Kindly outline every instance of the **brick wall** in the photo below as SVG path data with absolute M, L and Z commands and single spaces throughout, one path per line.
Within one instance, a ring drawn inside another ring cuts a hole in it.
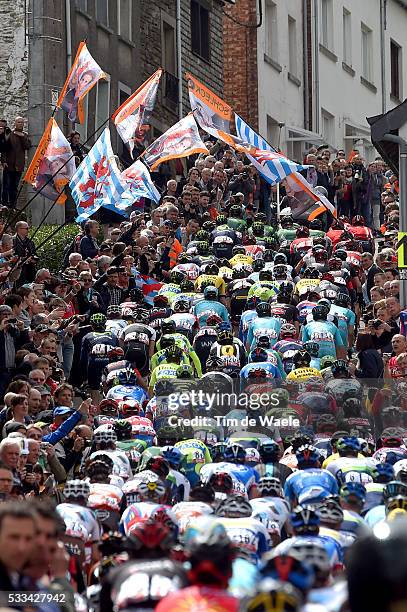
M 18 115 L 22 114 L 26 116 L 28 105 L 28 50 L 25 44 L 25 29 L 24 0 L 0 0 L 1 43 L 0 48 L 0 117 L 8 119 L 9 125 L 13 126 L 14 118 Z
M 253 128 L 258 129 L 258 97 L 257 74 L 257 29 L 253 27 L 248 28 L 243 25 L 239 25 L 236 21 L 242 24 L 252 25 L 257 23 L 256 4 L 255 0 L 236 0 L 236 6 L 225 6 L 225 13 L 231 16 L 234 20 L 224 15 L 223 20 L 224 46 L 224 98 Z

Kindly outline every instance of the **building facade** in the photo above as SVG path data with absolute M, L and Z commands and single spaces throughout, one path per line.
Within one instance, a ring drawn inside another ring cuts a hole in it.
M 258 0 L 255 17 L 246 14 L 256 4 L 250 0 L 236 0 L 236 5 L 227 9 L 229 16 L 224 18 L 225 48 L 225 67 L 229 66 L 230 58 L 237 54 L 240 45 L 247 72 L 256 75 L 256 85 L 240 83 L 238 95 L 227 85 L 227 101 L 239 109 L 245 119 L 260 131 L 263 136 L 294 159 L 301 159 L 304 153 L 312 145 L 327 143 L 333 148 L 344 148 L 348 154 L 355 146 L 369 160 L 375 153 L 370 141 L 370 130 L 365 117 L 385 112 L 405 98 L 407 90 L 403 70 L 407 41 L 407 2 L 403 0 L 300 0 Z M 234 18 L 235 27 L 245 33 L 257 19 L 256 36 L 248 53 L 236 34 L 230 36 L 230 16 Z M 241 102 L 254 91 L 258 93 L 244 109 Z

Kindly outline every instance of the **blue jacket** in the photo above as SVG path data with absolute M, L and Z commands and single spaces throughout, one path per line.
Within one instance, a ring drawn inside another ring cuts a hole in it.
M 55 445 L 62 439 L 69 434 L 76 425 L 80 422 L 82 418 L 82 414 L 76 410 L 67 420 L 62 423 L 58 429 L 42 437 L 42 441 L 50 443 L 51 445 Z

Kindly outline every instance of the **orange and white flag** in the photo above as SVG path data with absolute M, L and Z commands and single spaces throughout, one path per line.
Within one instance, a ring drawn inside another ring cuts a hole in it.
M 35 191 L 41 190 L 42 195 L 51 200 L 56 200 L 58 204 L 63 204 L 66 199 L 65 193 L 63 193 L 65 186 L 76 172 L 75 162 L 70 144 L 60 129 L 53 117 L 49 121 L 32 160 L 26 172 L 23 180 L 32 185 Z
M 85 42 L 81 42 L 74 61 L 63 88 L 58 99 L 56 106 L 66 111 L 68 115 L 69 120 L 75 123 L 83 124 L 84 120 L 83 104 L 85 97 L 97 82 L 102 78 L 106 79 L 108 78 L 89 52 Z
M 198 128 L 192 113 L 191 113 L 171 127 L 148 147 L 142 154 L 151 171 L 153 171 L 163 162 L 173 159 L 185 157 L 201 152 L 205 153 L 209 153 L 204 143 L 200 138 Z
M 143 126 L 149 125 L 155 104 L 159 84 L 163 69 L 159 69 L 146 81 L 118 108 L 112 116 L 112 119 L 120 136 L 124 143 L 128 145 L 131 155 L 134 147 L 135 141 L 143 139 Z

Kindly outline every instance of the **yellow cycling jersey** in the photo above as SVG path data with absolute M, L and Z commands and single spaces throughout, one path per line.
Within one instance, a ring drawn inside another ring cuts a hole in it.
M 305 278 L 307 279 L 302 279 L 297 282 L 295 288 L 295 293 L 299 295 L 303 294 L 304 293 L 309 290 L 316 288 L 320 283 L 320 279 L 309 279 Z
M 207 283 L 208 281 L 213 285 L 219 290 L 219 295 L 224 296 L 226 292 L 226 288 L 225 281 L 217 275 L 211 275 L 201 274 L 195 282 L 195 290 L 200 291 L 202 283 Z
M 329 464 L 334 461 L 340 458 L 340 457 L 339 453 L 334 453 L 326 458 L 323 463 L 322 466 L 323 469 L 326 469 Z M 363 458 L 366 456 L 362 455 L 364 454 L 358 453 L 357 457 L 359 458 Z
M 241 265 L 245 264 L 252 265 L 254 260 L 252 256 L 241 254 L 236 254 L 236 255 L 232 257 L 229 261 L 232 266 L 233 267 L 237 265 Z
M 322 378 L 320 371 L 314 368 L 308 367 L 302 367 L 291 371 L 287 376 L 287 380 L 306 380 L 312 377 Z

